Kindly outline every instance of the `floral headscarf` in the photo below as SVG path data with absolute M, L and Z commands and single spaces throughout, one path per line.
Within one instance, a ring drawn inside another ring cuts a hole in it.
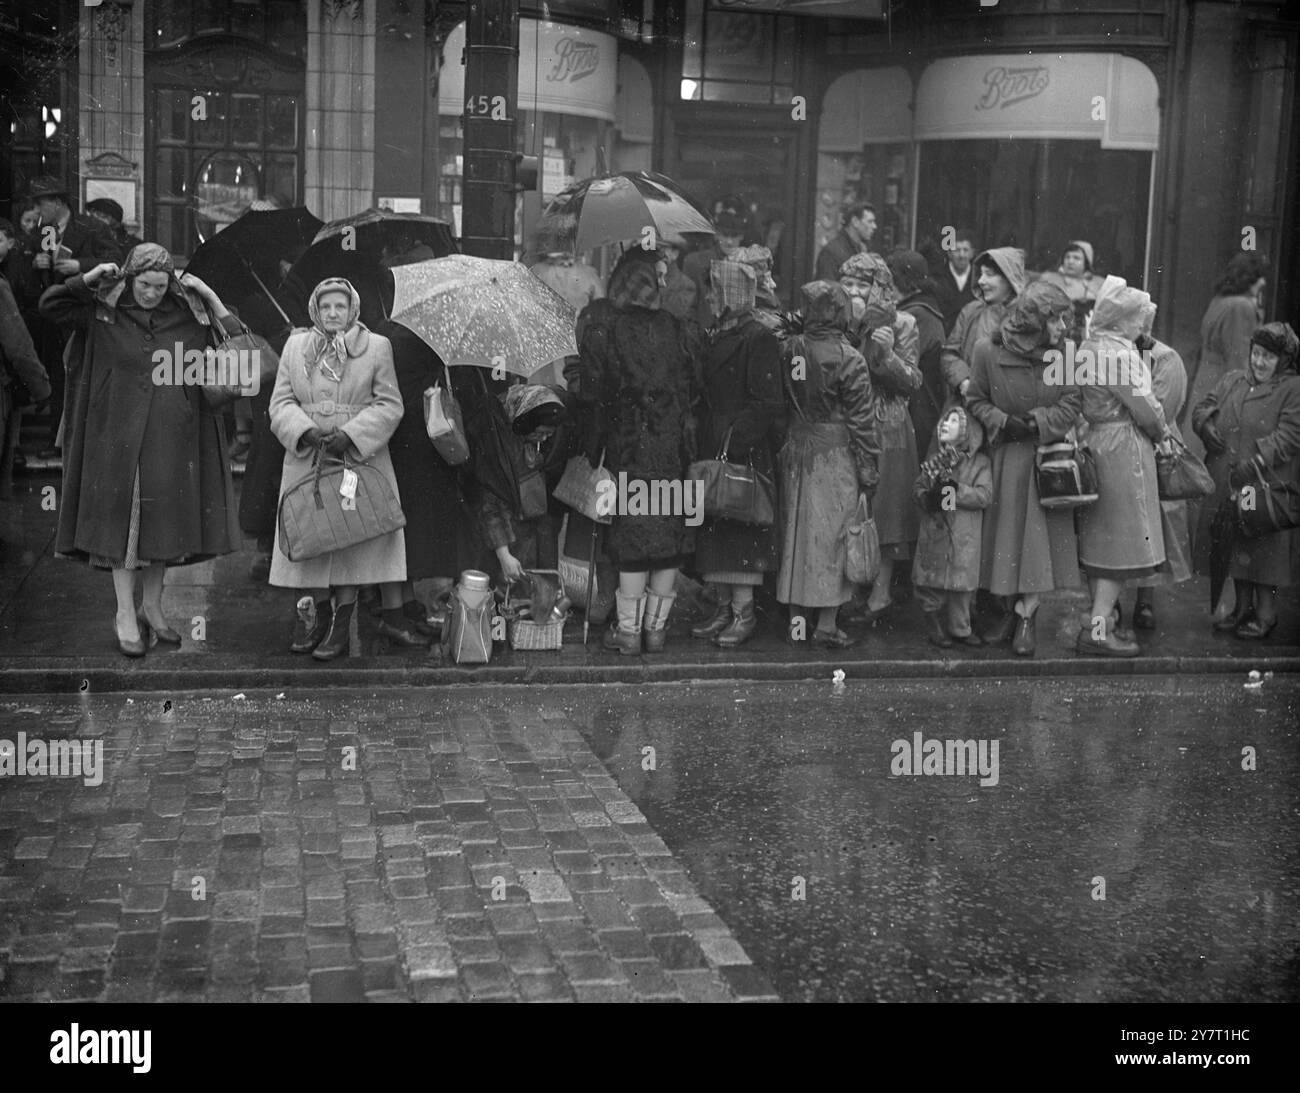
M 874 253 L 860 253 L 852 256 L 840 267 L 839 279 L 851 278 L 868 282 L 870 287 L 863 297 L 867 307 L 866 323 L 869 327 L 892 326 L 896 317 L 896 307 L 893 275 L 883 257 Z
M 121 276 L 116 278 L 104 278 L 95 287 L 95 297 L 107 308 L 117 308 L 128 279 L 142 273 L 153 272 L 162 272 L 168 275 L 167 295 L 189 309 L 196 319 L 205 326 L 210 325 L 210 320 L 201 298 L 191 290 L 184 288 L 176 277 L 174 263 L 170 252 L 158 243 L 141 243 L 132 248 L 121 268 Z M 127 304 L 132 303 L 132 298 L 128 297 Z
M 1047 347 L 1045 339 L 1048 320 L 1054 316 L 1068 318 L 1073 308 L 1068 297 L 1060 288 L 1042 281 L 1035 281 L 1011 301 L 1002 320 L 999 331 L 1002 344 L 1018 355 L 1026 357 L 1036 354 Z
M 318 365 L 337 382 L 349 356 L 358 356 L 364 349 L 366 327 L 359 322 L 361 302 L 360 295 L 350 282 L 342 278 L 328 278 L 317 285 L 310 295 L 308 311 L 311 324 L 310 339 L 305 356 L 308 374 Z M 341 292 L 347 295 L 350 301 L 346 325 L 343 330 L 331 334 L 325 331 L 319 312 L 319 302 L 322 296 L 331 292 Z

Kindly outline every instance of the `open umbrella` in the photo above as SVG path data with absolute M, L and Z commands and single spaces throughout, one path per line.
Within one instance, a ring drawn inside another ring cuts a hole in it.
M 714 227 L 706 213 L 667 176 L 650 172 L 634 171 L 583 181 L 556 197 L 547 210 L 548 215 L 571 214 L 576 217 L 576 237 L 573 250 L 580 253 L 608 243 L 640 240 L 644 228 L 653 227 L 658 238 L 680 236 L 684 233 L 714 234 Z
M 277 278 L 276 264 L 280 259 L 294 255 L 311 241 L 324 224 L 304 207 L 265 211 L 250 209 L 196 249 L 185 269 L 204 281 L 226 300 L 236 304 L 260 289 L 280 310 L 266 282 L 267 278 Z
M 416 333 L 449 365 L 468 365 L 496 369 L 527 378 L 554 360 L 578 353 L 574 336 L 576 317 L 573 307 L 524 267 L 514 262 L 458 255 L 394 267 L 395 296 L 391 317 Z

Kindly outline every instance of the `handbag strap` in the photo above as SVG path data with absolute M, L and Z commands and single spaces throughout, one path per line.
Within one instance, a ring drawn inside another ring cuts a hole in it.
M 729 448 L 734 426 L 729 426 L 722 440 L 719 452 L 717 458 L 719 462 L 727 462 Z

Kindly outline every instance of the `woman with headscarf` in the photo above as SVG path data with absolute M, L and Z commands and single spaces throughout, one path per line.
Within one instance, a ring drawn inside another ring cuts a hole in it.
M 217 294 L 199 279 L 187 274 L 178 282 L 170 254 L 156 243 L 137 245 L 122 268 L 107 262 L 48 289 L 41 298 L 40 311 L 48 320 L 75 326 L 83 355 L 72 371 L 56 552 L 112 571 L 117 600 L 115 627 L 118 647 L 125 656 L 140 656 L 159 641 L 179 646 L 182 638 L 163 616 L 162 599 L 165 567 L 196 562 L 235 551 L 241 546 L 225 433 L 219 413 L 208 412 L 200 387 L 173 382 L 186 363 L 172 360 L 173 354 L 205 351 L 213 318 L 232 335 L 241 329 Z M 134 601 L 138 573 L 143 602 L 137 613 Z
M 332 277 L 315 286 L 308 301 L 311 329 L 295 331 L 286 342 L 270 406 L 271 427 L 286 451 L 280 496 L 311 470 L 317 454 L 369 463 L 386 478 L 396 496 L 398 489 L 387 445 L 402 418 L 403 410 L 389 339 L 371 332 L 359 320 L 362 299 L 349 281 Z M 316 660 L 332 660 L 346 653 L 359 585 L 380 584 L 383 608 L 378 632 L 396 647 L 422 647 L 428 643 L 403 613 L 402 596 L 406 572 L 405 541 L 400 529 L 347 548 L 300 561 L 291 561 L 285 554 L 278 526 L 269 582 L 272 586 L 301 589 L 306 593 L 299 601 L 291 652 L 310 652 Z
M 1103 280 L 1093 273 L 1094 251 L 1091 243 L 1083 240 L 1075 240 L 1068 243 L 1062 255 L 1058 270 L 1044 274 L 1039 280 L 1063 290 L 1071 303 L 1073 320 L 1067 336 L 1077 343 L 1082 341 L 1087 319 L 1093 308 Z
M 1226 373 L 1245 370 L 1251 354 L 1251 336 L 1263 321 L 1261 298 L 1266 285 L 1267 264 L 1261 255 L 1251 252 L 1238 252 L 1228 263 L 1202 319 L 1200 331 L 1200 352 L 1189 369 L 1189 407 L 1197 405 L 1207 392 L 1213 389 Z
M 604 649 L 631 655 L 644 651 L 654 652 L 663 650 L 679 564 L 691 547 L 685 512 L 644 512 L 637 498 L 661 497 L 676 484 L 685 509 L 685 473 L 695 456 L 693 410 L 699 396 L 698 362 L 700 351 L 698 327 L 661 310 L 659 277 L 652 262 L 624 259 L 611 276 L 606 306 L 588 305 L 579 321 L 579 379 L 576 395 L 582 415 L 585 453 L 594 467 L 602 457 L 617 486 L 617 504 L 606 539 L 606 552 L 618 568 L 617 623 L 603 636 Z
M 1152 392 L 1150 374 L 1134 343 L 1153 320 L 1155 307 L 1147 293 L 1128 286 L 1120 277 L 1107 277 L 1098 296 L 1090 325 L 1090 335 L 1080 348 L 1081 364 L 1093 363 L 1091 382 L 1082 383 L 1082 412 L 1089 425 L 1086 439 L 1096 467 L 1098 500 L 1079 511 L 1079 561 L 1092 584 L 1092 613 L 1076 639 L 1080 653 L 1125 657 L 1137 656 L 1140 650 L 1130 631 L 1119 632 L 1115 610 L 1123 581 L 1150 577 L 1167 569 L 1155 461 L 1155 446 L 1169 435 L 1162 407 Z
M 777 600 L 790 606 L 792 641 L 806 637 L 805 609 L 818 609 L 818 623 L 811 637 L 815 645 L 844 649 L 857 643 L 836 626 L 839 608 L 853 597 L 853 586 L 846 578 L 845 528 L 861 495 L 870 503 L 879 482 L 880 439 L 870 373 L 866 361 L 850 340 L 856 326 L 852 302 L 843 286 L 818 280 L 799 289 L 803 329 L 788 340 L 792 410 L 786 442 L 779 453 L 780 493 L 783 518 L 783 547 L 777 585 Z
M 998 624 L 983 635 L 988 643 L 1003 643 L 1012 638 L 1015 653 L 1032 657 L 1036 647 L 1035 618 L 1042 593 L 1078 586 L 1078 553 L 1072 510 L 1044 508 L 1040 502 L 1035 471 L 1036 446 L 1061 441 L 1079 419 L 1083 394 L 1073 385 L 1050 382 L 1045 357 L 1049 350 L 1059 350 L 1069 319 L 1070 303 L 1061 290 L 1040 282 L 1029 285 L 1008 309 L 993 337 L 980 340 L 974 349 L 967 409 L 983 426 L 992 448 L 993 498 L 983 521 L 980 587 L 1003 600 L 1004 611 Z
M 1016 248 L 1002 247 L 982 252 L 974 261 L 977 290 L 980 297 L 962 308 L 940 354 L 940 365 L 949 393 L 947 403 L 965 396 L 971 384 L 971 375 L 975 346 L 981 339 L 990 338 L 998 330 L 1008 306 L 1026 286 L 1024 251 Z
M 725 449 L 729 462 L 750 464 L 772 482 L 774 461 L 767 437 L 773 425 L 783 416 L 784 402 L 781 380 L 781 348 L 776 336 L 754 316 L 758 275 L 754 266 L 736 260 L 715 261 L 711 268 L 711 290 L 716 319 L 703 360 L 704 415 L 700 451 L 707 459 Z M 758 527 L 720 518 L 706 520 L 697 535 L 696 568 L 718 592 L 716 613 L 691 631 L 696 638 L 712 638 L 714 644 L 727 649 L 747 642 L 756 628 L 754 590 L 777 565 L 778 531 L 776 526 Z
M 1290 324 L 1275 322 L 1263 326 L 1251 336 L 1249 362 L 1244 370 L 1228 372 L 1193 411 L 1193 424 L 1210 457 L 1208 465 L 1218 488 L 1202 507 L 1203 529 L 1197 540 L 1198 561 L 1209 539 L 1208 521 L 1228 497 L 1248 487 L 1260 490 L 1264 479 L 1300 486 L 1300 375 L 1296 375 L 1300 343 Z M 1266 638 L 1277 624 L 1276 589 L 1298 584 L 1296 569 L 1300 532 L 1292 528 L 1254 539 L 1238 538 L 1233 545 L 1229 574 L 1237 591 L 1234 610 L 1216 621 L 1213 629 L 1255 641 Z
M 921 388 L 922 379 L 918 364 L 919 337 L 915 318 L 897 310 L 893 276 L 884 258 L 871 252 L 851 256 L 840 268 L 839 281 L 851 298 L 855 318 L 854 343 L 866 361 L 871 379 L 872 409 L 880 451 L 878 462 L 879 480 L 873 512 L 880 546 L 880 567 L 862 617 L 873 624 L 892 606 L 891 587 L 895 561 L 910 560 L 919 529 L 918 513 L 912 499 L 913 486 L 919 470 L 916 441 L 908 409 L 910 398 Z

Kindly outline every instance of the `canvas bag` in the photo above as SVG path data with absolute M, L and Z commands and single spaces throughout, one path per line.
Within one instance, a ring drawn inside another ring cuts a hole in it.
M 601 496 L 600 482 L 607 481 L 614 482 L 613 475 L 604 468 L 604 454 L 594 469 L 584 454 L 569 459 L 562 476 L 553 493 L 556 499 L 597 523 L 612 524 L 612 514 L 601 512 L 598 503 Z
M 879 573 L 881 558 L 877 529 L 864 496 L 860 494 L 856 509 L 850 516 L 843 533 L 846 547 L 846 580 L 855 585 L 864 585 L 873 582 Z
M 403 528 L 406 520 L 391 484 L 381 471 L 367 464 L 325 456 L 322 446 L 318 446 L 313 459 L 314 468 L 289 487 L 281 498 L 278 514 L 280 550 L 291 561 L 303 561 L 359 544 Z M 340 489 L 347 471 L 354 473 L 357 479 L 353 504 L 346 508 Z

